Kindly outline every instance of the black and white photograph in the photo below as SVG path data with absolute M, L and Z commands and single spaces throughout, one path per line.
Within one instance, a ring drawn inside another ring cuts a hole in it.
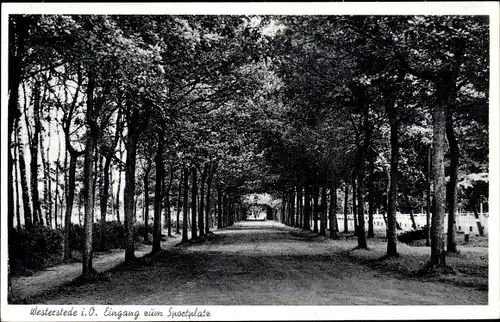
M 331 320 L 499 318 L 499 126 L 499 6 L 492 2 L 462 3 L 217 3 L 70 3 L 2 4 L 1 223 L 2 321 Z

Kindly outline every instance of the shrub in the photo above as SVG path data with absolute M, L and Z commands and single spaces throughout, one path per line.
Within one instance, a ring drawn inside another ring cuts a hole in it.
M 414 241 L 419 240 L 426 239 L 427 237 L 426 232 L 427 226 L 425 226 L 421 228 L 422 229 L 407 231 L 402 233 L 398 235 L 398 240 L 403 243 L 410 244 Z
M 141 223 L 136 223 L 134 227 L 134 236 L 135 240 L 138 240 L 139 237 L 143 237 L 145 232 L 145 227 L 144 223 L 140 222 Z M 148 232 L 149 234 L 153 234 L 153 224 L 151 221 L 148 226 Z
M 14 231 L 9 238 L 9 257 L 10 267 L 13 273 L 25 273 L 28 271 L 43 268 L 60 261 L 63 253 L 63 235 L 61 229 L 53 229 L 49 227 L 37 226 L 30 230 L 22 229 Z
M 9 235 L 9 260 L 10 268 L 14 275 L 23 274 L 28 274 L 33 270 L 37 270 L 61 263 L 63 260 L 64 244 L 64 233 L 62 229 L 55 229 L 43 226 L 38 226 L 30 230 L 24 229 L 14 231 L 11 237 Z M 105 223 L 105 240 L 106 249 L 124 248 L 124 242 L 125 232 L 123 223 L 116 221 L 110 221 Z M 83 249 L 84 241 L 84 227 L 77 224 L 71 224 L 70 229 L 70 247 L 72 252 L 76 252 L 77 259 Z M 101 228 L 99 223 L 93 223 L 93 238 L 92 242 L 94 250 L 98 250 L 100 245 L 100 232 Z M 144 235 L 145 228 L 143 223 L 134 224 L 134 240 L 137 241 Z M 148 233 L 153 234 L 153 226 L 151 223 L 148 228 Z

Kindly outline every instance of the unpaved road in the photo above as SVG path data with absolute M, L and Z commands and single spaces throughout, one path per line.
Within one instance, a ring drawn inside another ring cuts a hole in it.
M 100 282 L 63 290 L 40 299 L 38 303 L 51 304 L 147 305 L 456 305 L 487 304 L 487 292 L 434 281 L 425 282 L 378 272 L 369 267 L 352 261 L 342 254 L 344 249 L 320 240 L 310 240 L 295 234 L 296 230 L 274 222 L 243 222 L 217 232 L 218 238 L 204 244 L 173 247 L 166 251 L 151 264 L 146 266 L 114 271 L 109 282 Z

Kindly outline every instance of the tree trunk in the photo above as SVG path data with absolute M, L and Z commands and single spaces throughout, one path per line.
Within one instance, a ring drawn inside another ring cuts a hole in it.
M 53 215 L 52 209 L 53 211 L 52 204 L 53 206 L 52 197 L 52 186 L 51 169 L 51 165 L 48 159 L 47 161 L 47 170 L 48 190 L 48 213 L 49 211 L 51 222 L 52 220 L 52 213 Z M 49 158 L 50 154 L 50 142 L 47 146 L 47 150 L 46 152 L 47 158 Z M 49 143 L 50 141 L 50 134 L 49 136 Z
M 19 138 L 18 119 L 16 119 L 14 127 L 15 128 L 14 137 L 15 144 L 11 146 L 15 149 L 14 150 L 13 169 L 15 174 L 15 183 L 16 207 L 15 212 L 16 210 L 17 228 L 21 229 L 20 207 L 20 203 L 19 184 L 18 166 L 19 164 Z
M 457 253 L 456 230 L 456 220 L 457 198 L 458 167 L 459 165 L 459 151 L 457 142 L 454 131 L 454 122 L 451 108 L 448 108 L 446 115 L 446 134 L 448 142 L 450 155 L 450 164 L 449 168 L 450 178 L 447 188 L 448 204 L 448 219 L 447 242 L 447 253 Z
M 474 215 L 476 220 L 476 222 L 480 236 L 484 236 L 484 228 L 481 223 L 480 220 L 479 214 L 478 212 L 477 205 L 474 205 L 473 210 Z
M 223 227 L 227 227 L 228 225 L 228 198 L 226 194 L 224 192 L 223 197 L 223 208 L 222 217 L 223 217 L 222 221 L 222 225 Z
M 125 176 L 124 199 L 124 217 L 125 239 L 125 262 L 129 262 L 135 259 L 134 248 L 134 227 L 133 227 L 135 215 L 135 184 L 136 162 L 138 135 L 138 121 L 139 113 L 137 108 L 128 106 L 134 110 L 128 112 L 127 119 L 127 125 L 128 129 L 126 147 L 126 161 Z
M 8 89 L 9 93 L 8 104 L 8 167 L 7 171 L 8 189 L 8 226 L 11 231 L 13 228 L 14 209 L 13 182 L 13 177 L 12 134 L 14 130 L 14 126 L 21 115 L 19 108 L 19 88 L 21 83 L 23 71 L 22 64 L 22 60 L 25 54 L 25 40 L 28 36 L 29 29 L 29 25 L 24 16 L 18 15 L 9 20 L 9 37 L 14 43 L 11 47 L 9 44 L 8 57 Z M 29 210 L 29 200 L 27 201 L 28 207 L 26 205 L 25 194 L 27 194 L 26 174 L 24 170 L 24 174 L 20 173 L 22 183 L 24 177 L 25 187 L 22 186 L 23 192 L 23 204 L 25 220 L 25 228 L 31 229 L 32 220 L 31 219 L 31 210 Z M 19 160 L 20 168 L 25 167 L 24 154 L 21 162 L 21 152 Z M 21 146 L 19 149 L 21 151 Z
M 348 205 L 349 187 L 347 180 L 345 183 L 344 202 L 344 233 L 348 233 Z
M 373 200 L 374 192 L 374 165 L 372 160 L 370 163 L 370 171 L 368 187 L 369 188 L 368 197 L 368 232 L 367 237 L 372 238 L 375 236 L 374 233 L 374 224 L 373 220 L 374 210 L 374 204 Z
M 95 182 L 93 178 L 93 168 L 94 154 L 96 147 L 98 132 L 97 124 L 96 120 L 97 116 L 94 110 L 94 101 L 93 97 L 95 82 L 93 73 L 90 70 L 88 74 L 87 99 L 87 109 L 86 113 L 87 131 L 87 139 L 85 151 L 84 168 L 84 189 L 85 193 L 84 202 L 85 207 L 84 222 L 84 244 L 82 266 L 82 275 L 84 279 L 88 279 L 92 277 L 94 273 L 92 266 L 93 246 L 92 242 L 94 199 Z
M 407 193 L 404 193 L 404 197 L 406 201 L 407 206 L 409 211 L 410 217 L 412 224 L 412 229 L 415 230 L 417 229 L 417 227 L 413 211 L 413 208 L 409 197 Z
M 197 171 L 195 166 L 193 166 L 191 172 L 192 170 L 192 174 L 191 205 L 191 220 L 192 224 L 191 227 L 192 233 L 191 238 L 194 239 L 198 238 L 197 234 L 197 182 Z
M 189 194 L 189 169 L 186 165 L 184 168 L 184 173 L 183 177 L 184 181 L 183 188 L 183 215 L 182 236 L 182 241 L 187 243 L 188 239 L 188 224 L 189 202 L 189 198 L 188 200 Z
M 358 174 L 357 199 L 358 197 L 358 217 L 359 215 L 358 226 L 358 248 L 364 249 L 368 248 L 367 245 L 365 229 L 364 210 L 364 196 L 363 198 L 364 190 L 364 170 L 362 165 Z
M 72 154 L 70 156 L 69 172 L 68 179 L 68 188 L 67 205 L 65 213 L 64 238 L 64 258 L 67 259 L 71 258 L 70 233 L 71 218 L 72 214 L 73 206 L 75 191 L 75 184 L 77 159 L 78 155 Z M 55 216 L 57 217 L 57 212 Z
M 67 156 L 69 152 L 70 159 L 67 180 L 65 187 L 66 204 L 64 222 L 64 243 L 65 247 L 64 252 L 64 258 L 67 259 L 71 258 L 70 231 L 71 220 L 75 195 L 76 181 L 76 174 L 77 158 L 85 154 L 85 150 L 81 151 L 77 151 L 72 147 L 70 138 L 71 116 L 71 112 L 69 113 L 63 127 L 65 142 L 65 164 L 67 161 Z M 58 157 L 56 165 L 56 207 L 54 215 L 55 221 L 55 225 L 57 228 L 57 200 L 59 196 L 59 167 L 61 146 L 59 141 Z M 81 210 L 79 205 L 79 211 Z
M 312 189 L 314 189 L 313 202 L 313 220 L 314 218 L 313 227 L 313 231 L 314 233 L 318 233 L 318 228 L 319 210 L 318 206 L 319 192 L 319 188 L 320 187 L 316 186 Z
M 220 187 L 217 187 L 217 228 L 220 229 L 222 228 L 222 191 Z
M 211 201 L 211 191 L 212 181 L 215 169 L 214 165 L 209 164 L 208 173 L 207 186 L 206 203 L 205 208 L 206 206 L 205 215 L 205 220 L 206 218 L 205 226 L 206 234 L 209 234 L 210 230 L 209 228 L 210 226 L 210 222 L 209 217 L 210 219 Z
M 180 171 L 180 175 L 178 187 L 177 205 L 176 208 L 176 234 L 180 234 L 180 220 L 181 200 L 182 191 L 183 175 L 183 170 L 181 167 Z
M 87 279 L 93 275 L 92 262 L 92 237 L 93 223 L 92 212 L 94 205 L 94 191 L 93 168 L 92 164 L 93 162 L 96 138 L 91 129 L 89 132 L 86 147 L 84 166 L 84 188 L 85 192 L 84 203 L 85 210 L 84 219 L 84 238 L 83 261 L 82 276 Z
M 41 107 L 40 104 L 40 86 L 38 81 L 36 81 L 33 89 L 34 101 L 33 111 L 34 121 L 34 132 L 32 133 L 30 150 L 31 154 L 30 172 L 31 184 L 32 205 L 34 222 L 36 224 L 44 225 L 41 210 L 38 187 L 38 151 L 40 128 L 41 127 L 40 120 L 39 111 Z
M 106 237 L 105 230 L 107 210 L 107 206 L 109 194 L 109 180 L 111 161 L 111 156 L 109 155 L 104 157 L 105 159 L 103 169 L 101 174 L 103 179 L 103 181 L 100 199 L 100 216 L 101 214 L 100 223 L 100 233 L 99 237 L 100 245 L 100 250 L 106 250 Z
M 94 187 L 93 190 L 94 207 L 92 209 L 92 222 L 96 222 L 95 215 L 95 206 L 97 202 L 96 192 L 99 191 L 99 194 L 102 190 L 102 178 L 98 175 L 102 174 L 102 154 L 99 154 L 97 147 L 97 141 L 96 144 L 96 151 L 94 161 L 94 176 L 93 180 L 94 184 L 99 188 Z M 67 162 L 67 155 L 66 153 L 65 166 L 65 170 L 66 170 Z M 66 171 L 65 172 L 65 182 L 66 184 L 67 180 Z M 65 183 L 65 194 L 66 196 L 66 186 L 67 186 Z
M 48 210 L 49 198 L 48 199 L 49 186 L 48 182 L 49 180 L 49 176 L 48 171 L 49 171 L 46 158 L 45 155 L 45 151 L 43 147 L 43 134 L 39 142 L 40 146 L 40 154 L 42 163 L 43 171 L 43 183 L 44 187 L 43 200 L 44 207 L 43 207 L 45 214 L 45 220 L 46 224 L 48 227 L 52 227 L 52 223 L 51 214 Z
M 367 104 L 363 102 L 361 106 L 363 109 L 363 115 L 364 138 L 362 146 L 359 149 L 357 169 L 358 169 L 358 178 L 357 182 L 358 186 L 357 188 L 359 225 L 358 232 L 358 248 L 366 249 L 367 245 L 365 227 L 364 195 L 365 189 L 365 185 L 364 181 L 365 175 L 365 166 L 368 153 L 368 148 L 370 144 L 371 138 L 371 125 L 369 121 L 369 108 Z
M 200 185 L 200 195 L 198 215 L 198 219 L 199 233 L 200 237 L 204 235 L 205 235 L 205 221 L 204 217 L 205 205 L 205 184 L 207 176 L 207 174 L 208 168 L 207 170 L 208 162 L 204 167 L 201 176 Z
M 171 190 L 173 180 L 174 172 L 174 168 L 172 164 L 170 167 L 170 176 L 168 186 L 164 188 L 165 207 L 165 225 L 167 229 L 167 234 L 168 236 L 172 236 L 171 214 L 170 192 Z M 165 175 L 164 177 L 164 183 L 165 181 Z
M 432 217 L 431 238 L 431 255 L 430 262 L 432 266 L 442 267 L 445 266 L 444 237 L 443 222 L 445 213 L 446 191 L 445 179 L 444 162 L 445 136 L 446 122 L 446 107 L 448 104 L 450 85 L 445 83 L 437 84 L 437 103 L 432 110 L 433 122 L 433 156 L 432 160 L 435 210 Z
M 354 235 L 358 235 L 358 224 L 357 209 L 358 211 L 357 204 L 357 189 L 356 176 L 356 172 L 353 172 L 352 181 L 352 211 L 353 215 L 354 231 Z
M 295 188 L 295 189 L 297 192 L 297 219 L 295 225 L 295 227 L 300 228 L 302 228 L 302 210 L 303 212 L 302 203 L 302 189 L 301 185 L 297 185 Z M 271 217 L 272 215 L 272 209 L 271 211 Z
M 426 197 L 426 246 L 431 246 L 430 232 L 431 226 L 431 148 L 429 145 L 428 149 L 427 158 L 427 163 L 426 186 L 426 192 L 427 190 Z
M 107 208 L 109 196 L 110 184 L 110 174 L 111 162 L 113 157 L 115 153 L 115 148 L 119 139 L 120 135 L 122 131 L 121 124 L 121 110 L 119 107 L 116 121 L 116 125 L 115 134 L 112 142 L 110 146 L 106 146 L 101 157 L 105 159 L 103 168 L 101 172 L 102 178 L 102 187 L 100 199 L 100 211 L 101 215 L 100 228 L 100 249 L 105 251 L 106 247 L 106 239 L 105 228 L 107 212 Z M 102 164 L 102 158 L 101 160 L 101 166 Z
M 398 121 L 393 118 L 390 125 L 391 160 L 390 175 L 390 181 L 388 199 L 387 222 L 387 257 L 398 256 L 397 245 L 397 222 L 396 218 L 397 198 L 398 167 L 399 159 L 399 143 L 398 138 L 399 126 Z
M 22 143 L 19 147 L 19 163 L 20 173 L 21 185 L 23 205 L 24 218 L 25 228 L 31 230 L 33 222 L 30 202 L 30 198 L 28 193 L 29 189 L 28 188 L 26 170 L 25 165 L 26 165 L 24 157 L 24 149 Z M 57 210 L 57 204 L 56 207 Z
M 320 235 L 326 236 L 327 220 L 327 195 L 326 186 L 323 186 L 321 190 L 321 210 L 320 229 Z
M 121 221 L 120 216 L 120 201 L 121 187 L 122 175 L 121 166 L 118 166 L 118 185 L 116 195 L 116 202 L 115 200 L 116 207 L 116 211 L 117 221 L 119 222 Z M 122 161 L 123 157 L 123 152 L 121 148 L 122 141 L 120 139 L 119 144 L 119 148 L 118 146 L 120 153 L 120 161 Z
M 149 175 L 151 168 L 151 166 L 148 162 L 147 168 L 145 172 L 143 180 L 144 184 L 144 237 L 144 243 L 148 243 L 149 241 L 149 188 Z
M 83 191 L 80 191 L 79 196 L 79 202 L 78 206 L 79 214 L 79 225 L 82 226 L 83 222 L 83 218 L 82 209 L 84 196 Z
M 155 159 L 156 172 L 155 185 L 154 213 L 153 238 L 152 253 L 158 253 L 161 249 L 161 208 L 163 193 L 162 186 L 164 178 L 163 150 L 164 133 L 163 129 L 158 131 L 158 136 L 157 149 Z
M 337 212 L 337 186 L 336 177 L 334 173 L 332 173 L 332 182 L 330 190 L 330 194 L 329 215 L 329 235 L 330 239 L 338 239 L 338 224 L 336 210 Z
M 295 215 L 295 210 L 296 212 L 295 203 L 295 192 L 294 187 L 291 188 L 290 201 L 290 225 L 291 227 L 295 227 L 295 220 L 296 222 Z
M 55 184 L 56 185 L 55 198 L 55 205 L 54 214 L 55 226 L 57 229 L 58 225 L 57 219 L 58 217 L 58 210 L 59 190 L 59 178 L 60 160 L 61 142 L 59 137 L 58 144 L 58 154 L 56 162 Z M 61 224 L 62 226 L 62 221 Z
M 310 187 L 306 184 L 304 188 L 304 230 L 310 230 L 310 215 L 311 211 L 310 192 Z

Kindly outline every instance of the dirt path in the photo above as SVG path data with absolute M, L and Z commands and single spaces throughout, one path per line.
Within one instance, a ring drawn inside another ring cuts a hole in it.
M 73 280 L 81 275 L 82 263 L 71 263 L 54 266 L 38 272 L 31 276 L 25 277 L 14 277 L 11 282 L 13 295 L 18 298 L 25 298 L 35 296 L 48 291 L 53 290 Z M 118 249 L 113 249 L 108 253 L 100 254 L 94 257 L 93 267 L 96 271 L 101 272 L 109 270 L 124 262 L 124 250 Z M 135 251 L 136 257 L 141 257 L 148 254 L 153 246 L 142 244 Z M 180 242 L 181 236 L 169 237 L 167 241 L 162 242 L 162 249 L 171 247 Z
M 487 292 L 434 281 L 425 282 L 380 273 L 369 267 L 350 260 L 343 254 L 346 248 L 336 247 L 334 243 L 304 238 L 293 229 L 274 222 L 241 222 L 232 227 L 216 232 L 218 238 L 203 244 L 173 247 L 163 253 L 152 264 L 141 267 L 113 271 L 110 282 L 101 282 L 64 290 L 56 294 L 51 294 L 38 302 L 46 304 L 183 305 L 378 305 L 468 305 L 487 304 Z

